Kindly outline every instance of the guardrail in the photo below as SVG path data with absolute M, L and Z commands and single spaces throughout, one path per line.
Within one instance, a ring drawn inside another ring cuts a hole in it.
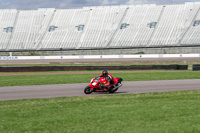
M 188 65 L 125 65 L 123 66 L 119 65 L 115 65 L 113 66 L 4 66 L 0 67 L 0 72 L 28 72 L 45 71 L 73 71 L 90 70 L 105 70 L 103 69 L 112 70 L 186 70 L 188 69 Z
M 194 57 L 192 58 L 200 57 L 200 54 L 142 54 L 138 55 L 86 55 L 70 56 L 0 56 L 0 60 L 24 60 L 41 59 L 107 59 L 112 58 L 110 59 L 119 58 L 181 58 Z
M 200 71 L 200 64 L 194 64 L 192 70 L 195 71 Z

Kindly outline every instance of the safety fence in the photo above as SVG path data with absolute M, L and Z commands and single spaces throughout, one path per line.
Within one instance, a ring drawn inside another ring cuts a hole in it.
M 108 65 L 104 66 L 1 66 L 0 68 L 0 72 L 29 72 L 46 71 L 73 71 L 90 70 L 105 70 L 103 69 L 112 70 L 186 70 L 188 69 L 188 65 L 109 65 L 111 66 Z
M 200 57 L 200 54 L 140 54 L 142 55 L 139 54 L 135 55 L 81 55 L 75 56 L 77 55 L 73 56 L 0 56 L 0 60 L 31 60 L 35 59 L 34 60 L 38 59 L 42 60 L 40 59 L 105 59 L 128 58 L 183 58 L 194 57 L 192 58 Z

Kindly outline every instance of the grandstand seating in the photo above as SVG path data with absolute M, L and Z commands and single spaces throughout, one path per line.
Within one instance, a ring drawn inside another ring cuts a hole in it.
M 29 50 L 49 50 L 72 49 L 84 49 L 107 48 L 116 48 L 139 47 L 154 47 L 177 46 L 185 46 L 200 45 L 200 3 L 196 2 L 189 3 L 172 5 L 157 5 L 153 4 L 149 5 L 132 5 L 110 6 L 89 7 L 85 7 L 81 9 L 65 9 L 43 8 L 36 10 L 26 10 L 6 9 L 0 10 L 0 51 Z
M 36 43 L 36 40 L 42 35 L 41 33 L 43 29 L 46 33 L 46 28 L 48 24 L 50 18 L 52 14 L 52 11 L 42 10 L 32 10 L 30 11 L 19 11 L 16 22 L 15 21 L 14 32 L 12 33 L 12 37 L 10 38 L 10 42 L 9 49 L 13 50 L 16 49 L 33 49 Z
M 160 12 L 162 9 L 162 7 L 157 7 L 154 5 L 149 5 L 151 6 L 145 5 L 141 6 L 135 6 L 129 7 L 129 8 L 125 17 L 123 21 L 123 23 L 127 23 L 128 25 L 129 26 L 125 29 L 118 30 L 115 37 L 114 37 L 112 42 L 110 46 L 115 47 L 127 47 L 147 45 L 152 33 L 155 30 L 150 28 L 149 28 L 148 24 L 151 22 L 157 22 Z
M 106 47 L 107 44 L 115 31 L 117 30 L 119 23 L 121 20 L 123 16 L 126 9 L 127 8 L 121 7 L 104 7 L 100 8 L 91 8 L 91 14 L 86 27 L 85 32 L 86 32 L 81 43 L 80 48 L 91 48 L 102 47 Z
M 195 14 L 194 12 L 193 15 L 191 15 L 189 19 L 188 18 L 189 23 L 187 27 L 187 31 L 180 42 L 181 45 L 200 45 L 200 26 L 193 26 L 195 20 L 200 20 L 200 9 L 199 7 L 200 3 L 198 3 L 194 5 Z
M 0 10 L 0 50 L 6 50 L 10 43 L 10 38 L 12 34 L 11 33 L 7 33 L 7 28 L 10 27 L 14 27 L 14 25 L 17 13 L 17 10 Z
M 154 35 L 151 39 L 150 45 L 158 45 L 162 46 L 171 45 L 177 45 L 181 34 L 186 25 L 185 25 L 187 20 L 190 16 L 194 16 L 194 15 L 197 11 L 197 9 L 195 8 L 193 9 L 193 6 L 193 5 L 188 4 L 190 5 L 184 4 L 186 5 L 174 5 L 166 6 L 163 12 L 163 15 L 162 15 L 157 28 Z M 187 21 L 191 21 L 193 20 L 189 20 Z M 192 13 L 191 10 L 192 8 L 193 10 L 192 9 Z

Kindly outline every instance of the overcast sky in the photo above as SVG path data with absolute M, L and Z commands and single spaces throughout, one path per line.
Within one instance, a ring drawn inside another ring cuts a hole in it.
M 178 3 L 191 2 L 200 1 L 200 0 L 0 0 L 0 9 L 29 9 L 48 8 L 62 8 L 66 9 L 71 8 L 80 8 L 86 6 L 100 6 L 117 5 L 121 5 L 126 4 L 124 5 L 135 4 L 174 4 Z

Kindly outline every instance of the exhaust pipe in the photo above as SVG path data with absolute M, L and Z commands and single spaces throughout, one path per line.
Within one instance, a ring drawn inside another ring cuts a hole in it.
M 113 89 L 114 89 L 118 88 L 122 86 L 122 84 L 118 84 L 120 85 L 114 87 Z

